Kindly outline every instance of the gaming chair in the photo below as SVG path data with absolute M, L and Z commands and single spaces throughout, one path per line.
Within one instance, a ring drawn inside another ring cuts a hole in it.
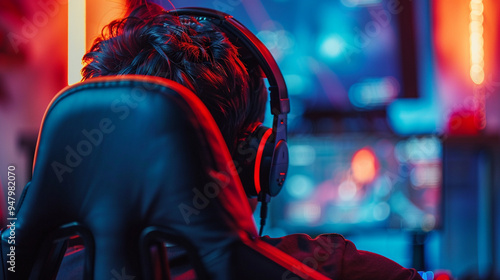
M 175 82 L 157 77 L 133 75 L 95 78 L 66 88 L 56 95 L 45 114 L 38 138 L 31 182 L 26 185 L 17 207 L 15 226 L 2 230 L 0 265 L 2 279 L 55 279 L 67 246 L 75 236 L 81 237 L 85 248 L 84 279 L 111 279 L 122 272 L 135 279 L 170 279 L 168 256 L 163 253 L 166 243 L 174 243 L 184 248 L 191 259 L 198 279 L 328 279 L 322 275 L 259 239 L 246 195 L 257 195 L 265 203 L 281 189 L 286 173 L 288 158 L 286 147 L 286 114 L 289 109 L 283 78 L 270 54 L 256 38 L 228 15 L 204 9 L 176 10 L 180 14 L 189 14 L 228 27 L 223 29 L 235 40 L 249 46 L 248 54 L 260 56 L 261 66 L 271 84 L 271 108 L 275 117 L 272 129 L 263 128 L 246 142 L 260 151 L 259 161 L 251 163 L 244 176 L 250 176 L 260 189 L 246 194 L 226 145 L 211 115 L 195 94 Z M 15 236 L 14 248 L 11 240 Z M 14 250 L 15 256 L 8 256 Z

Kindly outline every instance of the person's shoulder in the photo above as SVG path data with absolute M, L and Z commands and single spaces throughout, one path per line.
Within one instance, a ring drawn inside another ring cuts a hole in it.
M 324 252 L 331 254 L 337 251 L 336 253 L 342 255 L 344 249 L 347 241 L 342 235 L 333 233 L 331 234 L 322 234 L 314 238 L 306 234 L 293 234 L 275 238 L 267 236 L 260 238 L 264 241 L 281 250 L 293 255 L 294 253 L 301 252 L 305 253 Z
M 346 239 L 340 234 L 334 233 L 323 234 L 316 236 L 318 237 L 312 238 L 310 235 L 302 233 L 297 233 L 293 234 L 287 235 L 280 237 L 274 237 L 272 238 L 268 236 L 264 236 L 260 238 L 263 240 L 269 243 L 282 242 L 296 242 L 302 240 L 309 242 L 321 242 L 326 240 L 329 241 L 333 241 L 342 243 L 346 243 Z
M 262 237 L 262 240 L 270 244 L 303 263 L 331 278 L 335 279 L 339 277 L 341 273 L 343 258 L 348 241 L 341 234 L 322 234 L 314 238 L 313 238 L 306 234 L 292 234 L 277 238 Z

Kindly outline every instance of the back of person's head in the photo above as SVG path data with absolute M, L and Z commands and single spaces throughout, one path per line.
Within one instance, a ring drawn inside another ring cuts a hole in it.
M 199 22 L 193 18 L 185 16 L 178 17 L 173 13 L 168 13 L 158 5 L 149 4 L 136 7 L 128 17 L 113 21 L 103 29 L 102 35 L 96 39 L 90 50 L 84 57 L 83 80 L 100 76 L 134 74 L 158 76 L 173 80 L 185 86 L 194 92 L 208 108 L 219 127 L 230 151 L 234 152 L 238 138 L 243 138 L 254 123 L 263 121 L 267 94 L 263 84 L 259 69 L 248 69 L 238 56 L 238 50 L 218 28 L 209 22 Z

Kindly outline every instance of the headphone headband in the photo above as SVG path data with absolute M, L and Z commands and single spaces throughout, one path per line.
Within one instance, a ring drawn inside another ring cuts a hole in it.
M 193 8 L 182 8 L 174 10 L 170 10 L 169 13 L 174 13 L 178 15 L 185 15 L 194 17 L 200 21 L 207 20 L 219 27 L 229 38 L 232 43 L 245 49 L 251 52 L 253 58 L 257 60 L 258 64 L 265 74 L 270 86 L 271 112 L 273 115 L 286 114 L 290 112 L 290 107 L 286 85 L 282 74 L 277 64 L 269 50 L 265 46 L 254 34 L 238 21 L 230 15 L 216 10 L 205 8 Z

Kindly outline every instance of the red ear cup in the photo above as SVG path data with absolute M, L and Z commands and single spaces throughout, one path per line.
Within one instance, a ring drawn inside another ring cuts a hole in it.
M 283 139 L 275 146 L 275 136 L 271 128 L 259 125 L 249 136 L 238 144 L 235 154 L 233 156 L 237 170 L 240 176 L 243 186 L 248 197 L 255 197 L 261 194 L 266 194 L 272 197 L 277 195 L 280 191 L 285 180 L 288 167 L 288 148 L 286 143 Z

